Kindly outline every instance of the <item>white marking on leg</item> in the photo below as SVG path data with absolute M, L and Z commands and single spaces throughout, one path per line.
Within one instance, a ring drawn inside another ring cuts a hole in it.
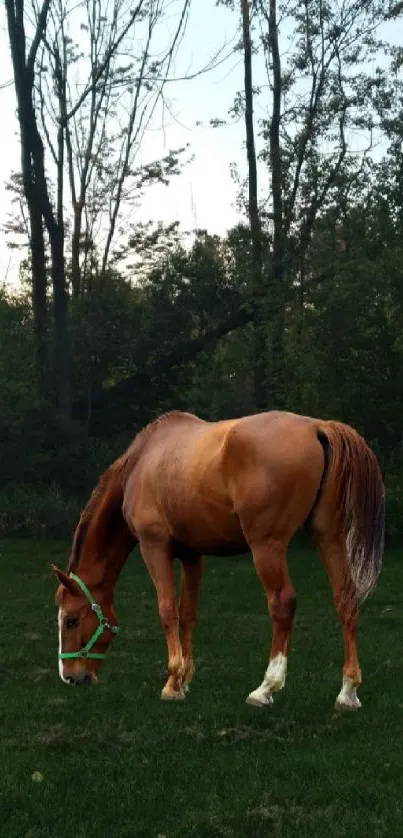
M 60 658 L 60 654 L 62 651 L 62 610 L 63 609 L 59 608 L 58 616 L 59 636 L 59 656 L 58 660 L 59 672 L 60 677 L 64 683 L 68 683 L 64 676 L 64 671 L 63 662 Z
M 287 658 L 281 652 L 276 657 L 271 660 L 268 667 L 262 684 L 247 697 L 247 703 L 259 706 L 269 705 L 273 703 L 272 693 L 281 690 L 284 686 L 286 677 L 287 665 Z
M 361 703 L 357 695 L 357 689 L 354 685 L 352 679 L 348 677 L 343 677 L 342 688 L 336 700 L 336 708 L 355 710 L 361 708 Z
M 272 692 L 276 692 L 282 689 L 285 684 L 287 668 L 287 657 L 278 652 L 277 656 L 270 661 L 268 668 L 266 672 L 264 681 L 269 687 Z

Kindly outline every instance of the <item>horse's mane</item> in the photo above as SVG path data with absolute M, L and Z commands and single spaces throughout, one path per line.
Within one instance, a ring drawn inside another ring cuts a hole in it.
M 181 419 L 192 415 L 177 411 L 165 412 L 138 432 L 126 452 L 117 459 L 112 464 L 100 477 L 98 482 L 81 514 L 74 536 L 67 572 L 74 572 L 78 566 L 83 545 L 87 538 L 97 530 L 97 524 L 106 523 L 104 518 L 110 517 L 122 505 L 125 478 L 151 436 L 160 425 L 170 419 Z
M 105 507 L 112 483 L 116 483 L 116 478 L 120 473 L 128 455 L 123 455 L 112 464 L 100 477 L 98 482 L 81 514 L 74 536 L 67 572 L 73 572 L 77 569 L 80 557 L 81 551 L 91 526 L 99 515 L 101 507 Z

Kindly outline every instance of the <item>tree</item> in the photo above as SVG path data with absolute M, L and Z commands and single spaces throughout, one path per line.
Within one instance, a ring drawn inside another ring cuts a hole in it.
M 46 345 L 46 271 L 44 225 L 49 236 L 51 252 L 51 268 L 55 332 L 55 361 L 57 401 L 61 413 L 69 418 L 71 409 L 70 365 L 67 319 L 67 295 L 64 266 L 64 232 L 61 212 L 55 213 L 45 172 L 45 155 L 44 144 L 39 131 L 34 99 L 35 67 L 39 45 L 46 29 L 50 0 L 45 0 L 37 11 L 31 44 L 28 50 L 24 14 L 24 0 L 6 0 L 7 21 L 17 99 L 21 139 L 21 164 L 24 195 L 27 203 L 30 223 L 30 243 L 33 278 L 33 302 L 35 317 L 37 344 L 38 376 L 41 393 L 45 391 L 48 376 L 47 361 L 44 349 Z
M 261 278 L 260 315 L 267 324 L 261 346 L 259 406 L 283 407 L 286 402 L 285 371 L 286 332 L 289 307 L 297 293 L 303 310 L 305 262 L 317 221 L 334 200 L 343 203 L 371 150 L 376 126 L 374 100 L 377 87 L 385 82 L 378 76 L 374 79 L 365 66 L 373 54 L 385 48 L 377 38 L 377 30 L 389 13 L 382 2 L 362 0 L 348 0 L 342 3 L 330 3 L 325 0 L 305 0 L 301 3 L 256 0 L 252 5 L 241 1 L 242 40 L 245 72 L 244 96 L 237 96 L 236 115 L 242 105 L 245 115 L 249 180 L 248 204 L 251 227 L 255 222 L 250 213 L 250 191 L 256 179 L 251 164 L 251 117 L 254 99 L 268 114 L 258 122 L 260 146 L 257 157 L 268 168 L 269 180 L 266 200 L 260 210 L 260 218 L 270 243 Z M 253 90 L 250 68 L 254 52 L 264 68 L 267 83 Z M 395 16 L 402 12 L 398 3 L 392 11 Z M 223 0 L 228 5 L 234 7 L 233 0 Z M 256 264 L 250 267 L 257 277 Z M 358 134 L 361 145 L 357 147 Z
M 21 136 L 21 161 L 22 185 L 28 211 L 30 230 L 29 234 L 33 276 L 33 305 L 35 322 L 37 379 L 39 396 L 43 398 L 48 395 L 49 373 L 49 365 L 47 353 L 47 334 L 46 269 L 43 217 L 39 197 L 40 187 L 38 183 L 37 170 L 41 173 L 41 142 L 38 136 L 32 98 L 34 81 L 34 68 L 39 42 L 46 25 L 49 2 L 44 4 L 36 22 L 36 28 L 28 54 L 27 50 L 24 23 L 24 3 L 17 3 L 7 0 L 6 5 L 8 27 L 19 115 Z
M 255 408 L 259 410 L 266 408 L 266 389 L 265 385 L 266 377 L 266 306 L 267 294 L 265 290 L 263 271 L 262 240 L 262 231 L 258 198 L 258 181 L 253 108 L 252 48 L 250 26 L 250 7 L 249 0 L 241 0 L 242 32 L 242 38 L 244 62 L 244 98 L 245 104 L 244 111 L 248 173 L 248 212 L 252 245 L 253 304 L 254 340 L 254 376 Z
M 171 152 L 161 161 L 148 163 L 140 168 L 134 164 L 151 118 L 163 94 L 164 87 L 170 75 L 172 62 L 186 23 L 189 0 L 182 2 L 176 28 L 165 39 L 167 45 L 155 54 L 154 42 L 162 40 L 166 15 L 166 4 L 160 0 L 138 3 L 134 10 L 128 0 L 120 0 L 112 9 L 107 0 L 85 0 L 79 9 L 69 0 L 57 0 L 39 59 L 40 66 L 49 69 L 38 74 L 38 90 L 42 125 L 58 174 L 58 183 L 64 174 L 61 163 L 66 159 L 71 202 L 71 282 L 73 295 L 77 296 L 85 289 L 86 275 L 95 267 L 103 273 L 107 270 L 116 233 L 120 234 L 119 250 L 122 250 L 122 230 L 117 227 L 122 210 L 127 224 L 130 208 L 138 204 L 144 186 L 157 180 L 167 181 L 178 169 L 178 154 Z M 64 145 L 62 149 L 53 140 L 59 125 L 64 129 Z M 79 28 L 79 33 L 73 41 L 70 32 Z M 82 78 L 87 79 L 82 92 Z
M 167 177 L 177 169 L 177 155 L 171 154 L 159 164 L 149 164 L 143 172 L 133 169 L 133 162 L 149 118 L 161 96 L 186 22 L 190 0 L 182 0 L 176 29 L 168 34 L 167 48 L 155 56 L 151 48 L 158 24 L 164 24 L 166 5 L 162 0 L 140 0 L 134 8 L 125 0 L 117 0 L 112 9 L 106 0 L 86 0 L 84 8 L 66 0 L 45 0 L 35 8 L 33 26 L 23 0 L 7 0 L 8 31 L 16 86 L 21 137 L 24 195 L 29 209 L 34 307 L 37 313 L 38 361 L 41 370 L 40 381 L 46 379 L 43 349 L 46 344 L 46 247 L 44 227 L 49 240 L 53 301 L 57 403 L 62 414 L 69 418 L 71 410 L 71 376 L 68 319 L 69 301 L 66 270 L 65 237 L 68 227 L 65 210 L 65 180 L 67 171 L 73 210 L 71 257 L 71 277 L 74 294 L 79 295 L 83 270 L 100 263 L 101 272 L 106 273 L 123 201 L 138 199 L 143 184 L 153 179 Z M 69 34 L 69 25 L 73 19 L 79 23 L 83 11 L 85 16 L 80 30 L 88 34 L 88 50 L 73 42 Z M 83 63 L 81 81 L 88 66 L 88 75 L 83 88 L 78 89 L 70 75 L 79 61 Z M 117 104 L 127 93 L 130 104 L 125 121 L 119 120 L 123 111 L 118 111 Z M 104 241 L 101 250 L 94 239 L 97 222 L 101 228 Z M 138 26 L 143 34 L 141 50 L 137 53 L 134 44 L 139 42 Z M 52 189 L 49 172 L 53 170 L 55 185 Z M 86 231 L 82 230 L 85 215 Z
M 111 412 L 112 406 L 120 412 L 120 423 L 124 414 L 133 422 L 133 409 L 137 414 L 136 422 L 145 415 L 137 409 L 144 404 L 149 412 L 151 404 L 159 404 L 175 393 L 176 401 L 178 396 L 178 382 L 192 375 L 193 364 L 201 354 L 213 350 L 218 340 L 252 318 L 250 310 L 242 304 L 247 301 L 248 291 L 244 276 L 234 271 L 234 263 L 231 250 L 225 242 L 200 230 L 189 253 L 181 245 L 170 252 L 151 269 L 140 285 L 132 288 L 132 298 L 137 310 L 137 319 L 132 338 L 123 344 L 121 351 L 125 353 L 125 363 L 115 366 L 114 375 L 105 375 L 92 390 L 92 408 L 94 412 Z M 87 400 L 80 397 L 75 406 L 75 415 L 82 418 L 87 412 Z

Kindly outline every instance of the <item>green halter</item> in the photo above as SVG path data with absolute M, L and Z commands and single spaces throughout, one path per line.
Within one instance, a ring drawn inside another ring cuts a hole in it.
M 110 624 L 108 620 L 104 615 L 100 606 L 94 599 L 83 581 L 74 573 L 70 573 L 70 577 L 76 582 L 90 604 L 99 621 L 99 626 L 85 646 L 79 651 L 66 653 L 60 652 L 58 658 L 62 660 L 67 659 L 81 658 L 100 659 L 104 659 L 107 653 L 99 653 L 91 652 L 91 650 L 103 632 L 108 629 L 114 634 L 119 633 L 119 626 Z

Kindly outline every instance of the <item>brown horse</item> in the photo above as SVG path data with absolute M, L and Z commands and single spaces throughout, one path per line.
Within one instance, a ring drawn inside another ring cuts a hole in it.
M 333 421 L 323 421 L 284 412 L 265 413 L 240 419 L 208 423 L 188 413 L 173 412 L 161 416 L 137 435 L 128 450 L 104 473 L 81 516 L 76 530 L 67 574 L 53 567 L 60 584 L 56 598 L 59 609 L 59 670 L 63 681 L 77 685 L 96 681 L 100 663 L 117 629 L 113 600 L 115 583 L 130 551 L 137 542 L 156 589 L 160 616 L 168 647 L 168 680 L 162 691 L 163 699 L 182 699 L 194 673 L 192 638 L 195 625 L 203 555 L 237 555 L 250 549 L 260 581 L 266 593 L 273 626 L 270 660 L 262 684 L 247 697 L 248 703 L 260 706 L 272 703 L 272 694 L 284 687 L 289 647 L 296 601 L 286 562 L 287 546 L 297 529 L 308 523 L 329 576 L 335 604 L 342 625 L 344 645 L 343 684 L 336 703 L 341 708 L 358 709 L 357 686 L 362 682 L 356 644 L 356 629 L 359 599 L 374 589 L 382 562 L 384 522 L 384 487 L 376 458 L 362 437 L 352 427 Z M 173 560 L 176 556 L 183 563 L 179 607 L 176 603 Z

